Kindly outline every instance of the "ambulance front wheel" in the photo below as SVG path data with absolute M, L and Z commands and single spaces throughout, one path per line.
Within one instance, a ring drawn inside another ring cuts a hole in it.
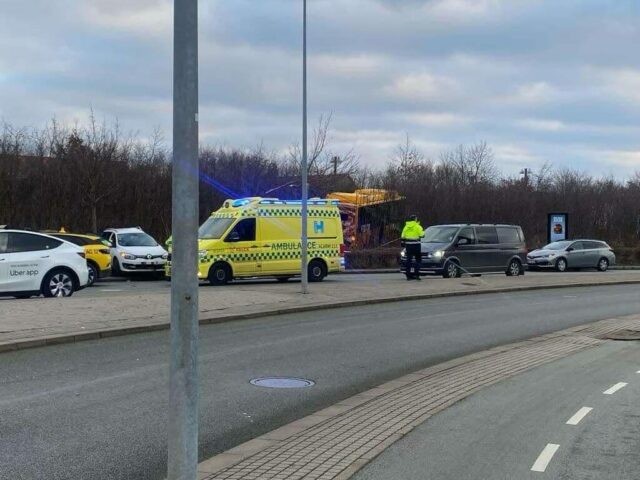
M 315 259 L 317 260 L 313 260 L 309 263 L 308 272 L 308 280 L 311 282 L 319 282 L 323 280 L 327 275 L 327 269 L 326 265 L 323 261 Z
M 224 263 L 219 263 L 212 266 L 209 272 L 209 280 L 212 285 L 225 285 L 232 280 L 232 275 L 230 266 Z

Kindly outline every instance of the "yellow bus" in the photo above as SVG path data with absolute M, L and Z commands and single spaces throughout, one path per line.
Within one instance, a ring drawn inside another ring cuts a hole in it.
M 223 285 L 234 279 L 257 277 L 273 277 L 282 282 L 300 274 L 301 263 L 301 202 L 271 198 L 253 197 L 227 201 L 202 224 L 198 231 L 199 259 L 198 277 L 215 285 Z M 308 206 L 308 279 L 314 282 L 322 281 L 327 275 L 344 269 L 344 245 L 342 225 L 337 200 L 309 199 Z M 169 261 L 166 268 L 167 277 L 171 275 L 171 265 Z

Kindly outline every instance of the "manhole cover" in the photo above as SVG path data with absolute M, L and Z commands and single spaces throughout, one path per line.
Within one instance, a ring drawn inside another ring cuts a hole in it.
M 606 335 L 606 339 L 623 341 L 627 341 L 640 340 L 640 331 L 636 330 L 630 330 L 622 330 L 610 333 L 611 334 Z
M 253 379 L 249 382 L 253 385 L 266 388 L 292 389 L 293 388 L 304 388 L 314 386 L 315 382 L 311 380 L 292 377 L 266 377 L 262 378 Z

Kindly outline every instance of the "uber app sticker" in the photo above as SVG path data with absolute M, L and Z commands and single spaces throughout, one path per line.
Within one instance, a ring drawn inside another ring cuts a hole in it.
M 9 277 L 31 277 L 38 276 L 39 272 L 37 264 L 14 264 L 9 266 L 9 272 L 8 270 Z

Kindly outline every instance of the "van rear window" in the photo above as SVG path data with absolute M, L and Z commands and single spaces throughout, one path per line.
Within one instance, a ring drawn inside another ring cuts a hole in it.
M 497 232 L 495 227 L 476 227 L 477 238 L 478 244 L 498 244 L 499 242 Z
M 497 227 L 497 231 L 500 243 L 520 243 L 521 241 L 519 233 L 516 227 Z

